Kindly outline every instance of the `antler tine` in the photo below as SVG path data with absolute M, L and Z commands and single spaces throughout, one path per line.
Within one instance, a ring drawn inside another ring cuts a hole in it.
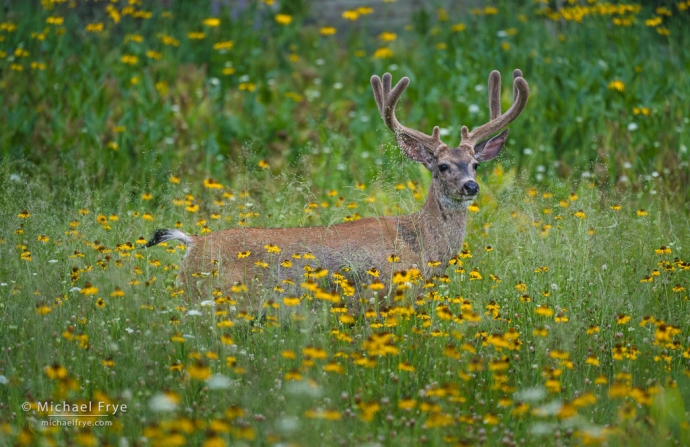
M 525 107 L 529 97 L 529 84 L 522 78 L 520 70 L 515 70 L 513 74 L 514 78 L 513 86 L 514 96 L 514 101 L 511 107 L 504 113 L 493 119 L 494 110 L 498 110 L 491 105 L 491 118 L 489 122 L 468 132 L 466 125 L 461 130 L 461 134 L 462 144 L 467 144 L 472 146 L 484 138 L 497 132 L 508 125 L 517 118 Z M 492 84 L 490 76 L 490 90 Z M 499 96 L 500 94 L 500 86 L 499 88 Z
M 380 113 L 385 123 L 394 133 L 398 139 L 405 135 L 418 141 L 433 150 L 441 144 L 440 137 L 440 129 L 436 125 L 431 136 L 410 128 L 403 126 L 397 119 L 395 115 L 395 109 L 398 101 L 410 82 L 409 77 L 403 77 L 391 90 L 392 77 L 389 73 L 385 73 L 382 79 L 375 75 L 371 77 L 371 82 L 375 99 L 379 108 Z
M 522 78 L 523 76 L 522 71 L 519 69 L 515 69 L 513 72 L 513 80 L 517 79 L 518 77 Z M 517 100 L 518 92 L 514 84 L 513 93 L 513 101 L 515 102 L 516 98 Z
M 493 120 L 497 118 L 501 115 L 501 100 L 500 96 L 501 82 L 501 77 L 500 72 L 495 70 L 490 73 L 488 83 L 489 87 L 488 92 L 489 98 L 490 116 L 490 120 Z

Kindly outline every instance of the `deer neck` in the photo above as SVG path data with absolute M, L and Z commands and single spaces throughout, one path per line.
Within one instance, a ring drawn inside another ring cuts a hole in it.
M 464 240 L 466 225 L 467 205 L 450 199 L 441 193 L 441 188 L 432 180 L 425 204 L 417 213 L 412 216 L 417 232 L 420 251 L 423 255 L 425 263 L 431 260 L 446 262 L 460 251 Z

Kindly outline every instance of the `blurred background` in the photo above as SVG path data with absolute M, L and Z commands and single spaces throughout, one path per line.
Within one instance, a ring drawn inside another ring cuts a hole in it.
M 531 88 L 530 102 L 522 116 L 512 125 L 509 145 L 491 169 L 523 176 L 536 184 L 558 184 L 574 191 L 583 180 L 606 190 L 646 194 L 665 193 L 669 199 L 687 202 L 690 71 L 689 33 L 690 1 L 611 3 L 596 1 L 531 1 L 309 0 L 103 1 L 46 0 L 21 2 L 5 1 L 0 17 L 0 149 L 4 182 L 11 178 L 43 185 L 46 194 L 69 195 L 69 189 L 55 187 L 57 182 L 79 189 L 98 189 L 136 196 L 175 175 L 189 182 L 211 177 L 233 187 L 247 173 L 269 171 L 274 177 L 290 173 L 302 175 L 310 188 L 325 189 L 331 183 L 424 180 L 426 173 L 403 159 L 378 114 L 369 83 L 370 75 L 391 72 L 395 81 L 408 75 L 412 82 L 399 103 L 398 117 L 405 125 L 429 133 L 435 124 L 441 127 L 444 142 L 457 146 L 461 126 L 475 127 L 488 121 L 487 77 L 494 68 L 503 74 L 503 111 L 512 103 L 511 71 L 520 67 Z

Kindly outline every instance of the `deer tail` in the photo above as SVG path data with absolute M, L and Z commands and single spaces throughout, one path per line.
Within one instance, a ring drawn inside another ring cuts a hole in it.
M 146 247 L 151 247 L 163 242 L 171 240 L 178 240 L 182 242 L 186 245 L 190 245 L 192 243 L 192 239 L 190 235 L 180 230 L 174 229 L 157 229 L 151 239 L 147 242 Z

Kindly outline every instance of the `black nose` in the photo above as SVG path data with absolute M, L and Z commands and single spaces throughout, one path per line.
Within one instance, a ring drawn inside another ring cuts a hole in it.
M 474 181 L 469 181 L 464 185 L 464 189 L 467 195 L 474 195 L 478 194 L 479 190 L 479 185 Z

